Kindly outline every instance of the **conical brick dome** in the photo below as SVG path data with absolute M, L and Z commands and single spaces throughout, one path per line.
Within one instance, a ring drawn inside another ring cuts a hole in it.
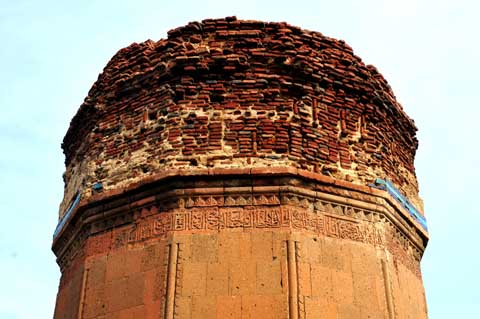
M 118 52 L 107 65 L 74 118 L 63 144 L 66 160 L 66 202 L 81 188 L 87 197 L 93 184 L 102 183 L 105 189 L 119 188 L 170 168 L 272 167 L 276 166 L 300 168 L 363 185 L 371 184 L 376 178 L 389 179 L 420 207 L 413 163 L 417 143 L 414 123 L 403 111 L 387 83 L 374 67 L 365 65 L 344 42 L 282 23 L 267 23 L 256 21 L 240 21 L 233 18 L 224 20 L 207 20 L 170 31 L 167 39 L 134 44 Z

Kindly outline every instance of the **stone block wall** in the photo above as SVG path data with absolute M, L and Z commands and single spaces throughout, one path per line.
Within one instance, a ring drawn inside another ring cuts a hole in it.
M 389 314 L 386 305 L 385 279 L 382 275 L 382 265 L 376 249 L 364 244 L 309 235 L 299 235 L 292 237 L 286 232 L 266 230 L 254 232 L 227 232 L 186 236 L 175 236 L 169 241 L 178 247 L 174 317 L 166 316 L 167 279 L 170 242 L 163 240 L 103 251 L 100 255 L 89 256 L 84 267 L 78 269 L 73 278 L 62 286 L 58 298 L 55 318 L 82 318 L 88 319 L 101 318 L 222 318 L 263 318 L 267 319 L 292 318 L 289 311 L 289 282 L 288 246 L 289 238 L 294 238 L 297 258 L 296 271 L 298 290 L 295 310 L 300 318 L 388 318 Z M 395 266 L 392 261 L 387 267 L 392 274 L 393 291 L 388 291 L 395 300 L 395 315 L 400 318 L 424 318 L 426 313 L 425 300 L 418 300 L 418 296 L 423 296 L 422 281 L 401 264 Z M 88 242 L 98 240 L 94 235 Z M 87 277 L 82 286 L 82 275 Z
M 394 200 L 382 191 L 336 182 L 319 174 L 299 176 L 276 172 L 269 174 L 240 174 L 235 175 L 221 174 L 195 175 L 159 180 L 146 187 L 133 189 L 121 194 L 103 194 L 89 204 L 84 204 L 54 244 L 62 274 L 54 319 L 75 318 L 89 319 L 126 318 L 273 318 L 301 319 L 306 318 L 426 318 L 427 313 L 420 269 L 420 261 L 427 239 L 421 228 L 416 228 L 413 220 L 409 221 Z

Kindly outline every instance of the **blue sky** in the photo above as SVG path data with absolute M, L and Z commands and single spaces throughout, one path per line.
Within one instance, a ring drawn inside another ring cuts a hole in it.
M 476 204 L 476 183 L 479 179 L 480 154 L 478 136 L 480 65 L 479 19 L 480 5 L 473 0 L 434 0 L 268 1 L 141 1 L 92 1 L 52 1 L 0 0 L 0 212 L 2 216 L 0 235 L 0 319 L 52 318 L 59 277 L 59 271 L 50 248 L 63 189 L 62 178 L 64 167 L 60 144 L 72 117 L 108 60 L 121 48 L 135 42 L 166 37 L 166 31 L 194 20 L 235 15 L 240 18 L 283 21 L 345 40 L 366 63 L 374 64 L 387 79 L 406 111 L 417 122 L 420 145 L 416 159 L 417 172 L 430 230 L 431 240 L 423 259 L 422 266 L 430 318 L 474 318 L 480 313 L 479 275 L 480 261 L 477 233 L 480 217 Z

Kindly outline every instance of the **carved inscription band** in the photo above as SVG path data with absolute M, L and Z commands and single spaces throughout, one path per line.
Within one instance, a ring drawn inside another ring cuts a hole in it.
M 385 243 L 385 236 L 381 228 L 377 228 L 373 222 L 363 222 L 350 218 L 319 213 L 313 213 L 297 207 L 282 206 L 272 207 L 258 207 L 183 209 L 174 210 L 168 213 L 164 212 L 142 220 L 120 232 L 115 239 L 115 246 L 119 247 L 125 244 L 139 242 L 153 238 L 165 237 L 168 232 L 175 231 L 185 231 L 185 232 L 239 228 L 258 228 L 289 228 L 312 231 L 317 234 L 331 237 L 351 240 L 381 246 Z
M 74 257 L 78 253 L 80 245 L 87 236 L 102 232 L 117 224 L 121 224 L 128 220 L 135 221 L 127 226 L 121 226 L 115 231 L 113 247 L 119 247 L 129 244 L 134 244 L 158 238 L 166 238 L 167 234 L 173 232 L 194 232 L 217 231 L 232 229 L 256 230 L 281 228 L 306 231 L 321 236 L 350 240 L 386 248 L 402 263 L 420 277 L 419 261 L 422 254 L 382 213 L 354 206 L 300 196 L 279 196 L 272 194 L 244 195 L 229 195 L 225 197 L 217 195 L 204 195 L 181 198 L 175 196 L 139 207 L 133 210 L 125 210 L 124 214 L 115 214 L 91 224 L 91 229 L 85 228 L 61 256 L 58 263 L 65 267 Z

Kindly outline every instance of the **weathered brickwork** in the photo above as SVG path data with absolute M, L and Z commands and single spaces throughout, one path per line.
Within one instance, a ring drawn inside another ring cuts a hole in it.
M 413 164 L 416 147 L 415 126 L 396 101 L 390 87 L 374 67 L 364 65 L 345 43 L 283 23 L 239 21 L 233 17 L 192 23 L 169 32 L 168 39 L 134 44 L 118 52 L 105 68 L 72 121 L 62 146 L 66 155 L 65 196 L 60 208 L 60 221 L 54 235 L 53 248 L 62 273 L 54 319 L 124 319 L 128 318 L 163 319 L 275 319 L 428 318 L 420 264 L 429 236 L 411 203 L 421 210 Z M 405 196 L 370 185 L 377 178 L 391 181 Z
M 267 23 L 255 21 L 240 21 L 233 18 L 192 23 L 169 32 L 168 39 L 134 44 L 118 52 L 107 65 L 77 113 L 63 142 L 67 168 L 65 175 L 66 191 L 61 214 L 79 190 L 86 197 L 91 196 L 91 186 L 100 181 L 105 189 L 119 188 L 167 168 L 294 166 L 363 185 L 370 183 L 377 177 L 391 179 L 417 207 L 421 209 L 413 163 L 417 143 L 414 124 L 403 111 L 387 83 L 374 67 L 365 65 L 344 42 L 282 23 Z

